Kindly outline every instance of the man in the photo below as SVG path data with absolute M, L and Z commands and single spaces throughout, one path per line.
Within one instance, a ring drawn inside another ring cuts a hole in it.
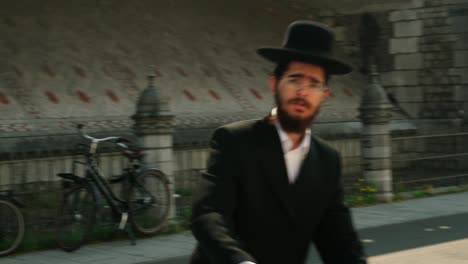
M 343 203 L 343 190 L 341 184 L 340 158 L 337 152 L 311 134 L 309 127 L 321 104 L 331 92 L 326 86 L 329 75 L 351 72 L 351 67 L 332 57 L 333 32 L 322 24 L 305 21 L 297 21 L 289 26 L 283 48 L 259 48 L 258 54 L 278 64 L 269 82 L 277 106 L 268 117 L 260 120 L 243 121 L 227 125 L 216 130 L 211 141 L 211 152 L 199 197 L 195 200 L 192 214 L 192 232 L 199 242 L 191 258 L 191 264 L 280 264 L 301 264 L 305 262 L 309 246 L 313 242 L 325 263 L 366 263 L 363 250 L 353 226 L 349 210 Z

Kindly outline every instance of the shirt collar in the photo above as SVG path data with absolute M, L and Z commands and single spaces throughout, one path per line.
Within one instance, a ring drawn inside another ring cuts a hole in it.
M 291 151 L 292 146 L 292 142 L 289 138 L 287 134 L 283 129 L 278 119 L 279 118 L 275 118 L 275 126 L 278 132 L 282 146 L 283 152 L 286 153 L 290 151 Z M 310 140 L 311 132 L 310 128 L 307 128 L 303 139 L 297 148 L 298 149 L 302 149 L 303 154 L 307 153 L 310 147 Z M 276 116 L 277 110 L 277 108 L 274 108 L 271 112 L 272 116 Z

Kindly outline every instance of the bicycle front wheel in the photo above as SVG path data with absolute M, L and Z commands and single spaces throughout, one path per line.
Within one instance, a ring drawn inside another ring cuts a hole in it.
M 15 250 L 21 242 L 24 235 L 24 219 L 23 215 L 16 205 L 6 200 L 0 200 L 0 256 L 8 254 Z
M 91 186 L 85 184 L 74 187 L 65 193 L 57 220 L 56 241 L 59 247 L 66 251 L 74 251 L 82 246 L 90 232 L 94 224 L 96 208 L 96 194 Z
M 131 187 L 128 204 L 130 210 L 133 227 L 139 232 L 143 234 L 155 234 L 164 226 L 168 218 L 171 205 L 171 196 L 169 186 L 165 176 L 163 173 L 157 170 L 147 170 L 136 177 Z

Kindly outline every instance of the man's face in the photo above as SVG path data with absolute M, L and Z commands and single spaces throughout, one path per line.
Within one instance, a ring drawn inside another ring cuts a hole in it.
M 323 68 L 314 64 L 292 61 L 280 80 L 273 76 L 270 80 L 270 87 L 274 95 L 278 110 L 278 118 L 284 130 L 290 132 L 302 132 L 308 127 L 317 113 L 321 104 L 330 93 L 329 89 L 325 88 L 325 72 Z

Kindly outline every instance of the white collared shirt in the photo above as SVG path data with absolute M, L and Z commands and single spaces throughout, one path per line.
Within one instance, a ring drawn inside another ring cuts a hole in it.
M 293 143 L 286 133 L 282 128 L 277 117 L 275 120 L 275 126 L 278 132 L 281 142 L 282 147 L 287 170 L 288 175 L 289 183 L 294 183 L 298 176 L 300 171 L 301 166 L 303 161 L 307 155 L 310 147 L 310 138 L 311 132 L 310 128 L 306 129 L 304 137 L 298 147 L 292 150 Z M 276 107 L 271 111 L 272 115 L 276 115 Z

